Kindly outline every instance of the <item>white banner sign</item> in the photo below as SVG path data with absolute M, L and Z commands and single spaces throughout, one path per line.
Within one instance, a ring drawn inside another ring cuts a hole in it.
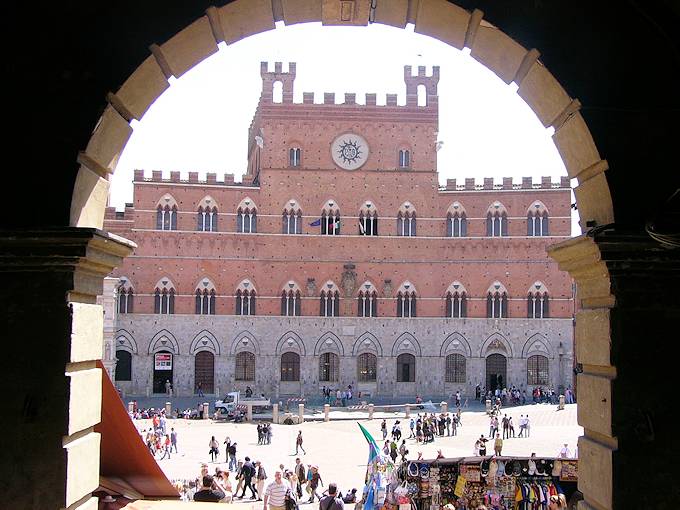
M 154 361 L 154 370 L 172 370 L 172 354 L 166 353 L 156 353 Z

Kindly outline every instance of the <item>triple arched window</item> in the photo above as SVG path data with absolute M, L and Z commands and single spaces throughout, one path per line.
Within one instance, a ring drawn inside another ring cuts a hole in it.
M 378 236 L 378 215 L 374 205 L 370 202 L 366 202 L 362 207 L 359 213 L 359 235 L 374 236 Z
M 412 205 L 408 202 L 405 202 L 400 208 L 397 215 L 397 236 L 416 236 L 416 212 Z
M 507 291 L 503 285 L 498 282 L 494 282 L 487 292 L 487 318 L 508 318 L 508 298 Z
M 242 233 L 257 233 L 257 208 L 251 199 L 245 198 L 239 205 L 237 212 L 237 232 Z
M 120 278 L 120 286 L 118 287 L 117 302 L 117 312 L 120 314 L 129 313 L 133 313 L 134 296 L 134 292 L 127 278 Z
M 215 315 L 216 294 L 214 289 L 196 289 L 195 296 L 195 313 L 198 315 Z
M 449 208 L 447 212 L 447 237 L 467 237 L 467 217 L 466 212 L 462 205 L 458 202 L 454 202 Z
M 548 212 L 544 204 L 537 200 L 529 209 L 527 213 L 527 236 L 549 236 L 549 223 Z
M 320 229 L 320 233 L 323 235 L 340 235 L 340 211 L 335 201 L 329 199 L 324 206 L 321 213 L 321 217 L 319 221 Z M 315 221 L 312 225 L 316 225 Z
M 297 284 L 293 282 L 289 282 L 283 290 L 281 296 L 281 316 L 301 316 L 301 293 Z
M 302 218 L 303 220 L 302 212 L 296 200 L 290 200 L 284 209 L 282 219 L 282 234 L 302 234 Z
M 154 294 L 154 313 L 159 314 L 174 314 L 175 302 L 175 289 L 169 279 L 164 279 L 158 282 Z
M 198 206 L 197 217 L 197 230 L 200 231 L 214 232 L 218 231 L 218 211 L 216 206 L 202 203 Z M 206 197 L 202 202 L 212 203 L 212 199 Z
M 542 282 L 537 281 L 528 291 L 527 302 L 527 318 L 536 318 L 540 319 L 549 317 L 549 298 L 547 289 Z
M 500 202 L 496 201 L 489 208 L 487 213 L 486 228 L 486 235 L 492 237 L 500 237 L 508 235 L 508 216 L 507 211 L 503 205 Z
M 171 230 L 177 230 L 177 219 L 178 211 L 177 204 L 171 196 L 167 195 L 160 200 L 157 206 L 156 229 L 168 231 Z
M 339 316 L 340 295 L 338 287 L 333 282 L 329 281 L 325 285 L 320 294 L 320 316 L 325 317 L 335 317 Z
M 467 317 L 467 292 L 460 282 L 454 282 L 447 291 L 446 296 L 446 317 L 455 318 L 462 318 Z
M 370 282 L 366 282 L 362 286 L 358 294 L 358 317 L 377 317 L 377 305 L 378 297 L 376 289 Z
M 404 282 L 398 290 L 396 304 L 396 313 L 397 317 L 416 317 L 416 290 L 410 282 Z

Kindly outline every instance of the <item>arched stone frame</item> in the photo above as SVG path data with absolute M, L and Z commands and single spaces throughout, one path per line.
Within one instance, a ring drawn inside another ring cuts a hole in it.
M 415 11 L 408 2 L 402 2 L 390 9 L 376 10 L 373 21 L 406 29 L 407 21 L 413 23 L 415 32 L 433 37 L 458 49 L 469 48 L 471 56 L 493 72 L 506 83 L 514 82 L 518 87 L 517 92 L 534 112 L 543 125 L 554 129 L 553 139 L 566 167 L 569 177 L 577 179 L 578 185 L 574 190 L 582 224 L 606 225 L 614 222 L 612 198 L 604 173 L 608 168 L 607 162 L 601 159 L 595 143 L 581 114 L 579 100 L 572 99 L 538 58 L 540 54 L 535 48 L 528 50 L 491 24 L 483 21 L 483 13 L 476 9 L 470 12 L 450 2 L 421 1 Z M 177 78 L 217 51 L 219 42 L 231 44 L 246 37 L 275 28 L 274 20 L 281 20 L 286 24 L 322 21 L 327 14 L 321 9 L 311 9 L 293 4 L 275 16 L 273 4 L 263 3 L 261 8 L 252 11 L 246 7 L 246 0 L 239 0 L 219 7 L 209 7 L 205 14 L 165 42 L 152 46 L 153 52 L 132 74 L 115 93 L 107 96 L 108 104 L 95 127 L 91 138 L 84 151 L 78 157 L 79 167 L 71 202 L 70 226 L 102 229 L 107 196 L 110 185 L 108 175 L 114 171 L 124 148 L 132 133 L 131 120 L 140 120 L 154 101 L 169 88 L 169 77 Z M 566 265 L 572 251 L 565 249 L 561 252 L 551 251 L 550 255 Z M 600 249 L 593 241 L 588 247 L 599 256 Z M 607 266 L 602 264 L 602 280 L 608 280 Z M 600 323 L 608 320 L 603 314 Z M 367 24 L 366 19 L 357 24 Z
M 528 208 L 526 213 L 527 219 L 527 236 L 537 237 L 550 235 L 550 229 L 549 222 L 550 214 L 547 207 L 545 205 L 541 200 L 534 200 Z M 541 220 L 537 221 L 540 217 Z
M 472 352 L 471 347 L 467 339 L 460 332 L 455 332 L 448 335 L 442 343 L 440 350 L 440 356 L 444 357 L 449 354 L 459 353 L 464 355 L 467 359 L 472 357 Z
M 513 358 L 514 356 L 511 343 L 501 334 L 497 332 L 494 332 L 483 342 L 479 352 L 479 358 L 485 358 L 492 354 L 499 353 L 497 354 L 502 354 L 508 358 Z
M 447 223 L 446 230 L 447 237 L 468 237 L 467 226 L 468 228 L 467 221 L 468 215 L 466 210 L 460 201 L 457 200 L 452 202 L 447 209 L 446 218 Z M 453 219 L 459 219 L 458 226 L 458 236 L 454 235 L 456 230 Z
M 165 208 L 167 205 L 171 210 L 174 206 L 178 211 L 179 207 L 178 203 L 172 194 L 168 192 L 159 198 L 155 205 L 155 210 L 159 207 Z
M 300 140 L 296 138 L 288 141 L 286 147 L 286 151 L 285 158 L 286 164 L 285 168 L 301 168 L 303 165 L 303 160 L 305 156 L 305 148 L 303 143 L 299 141 Z M 297 165 L 293 166 L 291 164 L 290 158 L 291 152 L 290 154 L 291 149 L 299 149 L 299 160 L 297 161 Z
M 352 355 L 355 357 L 364 352 L 373 352 L 377 357 L 381 357 L 383 354 L 383 350 L 381 345 L 377 338 L 371 332 L 364 332 L 358 337 L 353 346 Z
M 361 230 L 365 225 L 365 230 L 363 235 L 378 235 L 378 221 L 379 219 L 378 210 L 373 201 L 369 200 L 365 200 L 362 204 L 358 212 L 359 228 L 359 232 L 361 235 Z
M 342 357 L 344 354 L 344 347 L 339 337 L 332 332 L 328 331 L 322 335 L 317 341 L 314 348 L 314 356 L 318 356 L 325 352 L 332 352 L 337 354 Z
M 555 354 L 549 342 L 545 337 L 545 336 L 539 333 L 535 333 L 523 344 L 521 355 L 522 359 L 528 359 L 529 356 L 536 355 L 541 355 L 546 357 L 549 359 L 555 359 Z
M 260 355 L 260 345 L 255 335 L 248 331 L 242 331 L 233 338 L 229 352 L 232 357 L 236 355 L 238 352 L 245 351 L 251 352 L 258 356 Z
M 195 336 L 190 345 L 189 354 L 194 355 L 198 352 L 206 350 L 212 352 L 215 356 L 219 356 L 221 351 L 218 340 L 212 333 L 207 330 L 203 330 Z
M 282 232 L 286 234 L 301 234 L 303 225 L 303 213 L 298 199 L 294 198 L 290 198 L 284 205 L 282 209 Z M 292 217 L 294 221 L 290 221 Z
M 398 336 L 393 344 L 391 352 L 391 357 L 396 357 L 400 354 L 407 353 L 413 354 L 418 358 L 422 356 L 422 352 L 420 344 L 416 338 L 410 332 L 404 332 Z
M 298 334 L 292 331 L 289 331 L 282 335 L 277 342 L 275 352 L 277 356 L 281 356 L 285 352 L 295 352 L 300 355 L 301 358 L 306 356 L 306 348 L 304 342 Z
M 120 329 L 115 332 L 115 350 L 126 350 L 134 354 L 138 354 L 137 343 L 134 338 L 126 329 Z
M 546 285 L 541 281 L 537 280 L 527 289 L 527 304 L 528 310 L 526 315 L 530 318 L 536 318 L 537 316 L 541 318 L 550 318 L 549 309 L 550 294 Z M 542 303 L 542 308 L 537 309 L 536 305 Z M 544 301 L 539 301 L 542 297 Z M 533 298 L 535 301 L 531 302 Z
M 197 210 L 200 208 L 207 209 L 205 208 L 216 209 L 218 213 L 220 209 L 218 202 L 211 195 L 207 194 L 197 203 L 195 209 Z
M 151 355 L 159 351 L 169 351 L 174 355 L 179 355 L 180 351 L 178 342 L 173 334 L 166 329 L 162 329 L 154 335 L 151 341 L 150 341 L 147 354 Z

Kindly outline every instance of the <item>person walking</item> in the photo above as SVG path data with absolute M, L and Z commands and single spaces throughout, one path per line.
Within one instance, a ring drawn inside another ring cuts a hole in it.
M 258 496 L 255 488 L 253 487 L 252 482 L 253 477 L 255 477 L 257 473 L 255 468 L 248 456 L 246 456 L 241 470 L 241 476 L 243 480 L 243 487 L 242 492 L 238 499 L 243 499 L 246 489 L 250 489 L 252 495 L 251 499 L 256 500 Z
M 390 442 L 390 450 L 389 455 L 392 459 L 392 463 L 396 463 L 396 459 L 398 455 L 397 443 L 396 443 L 394 439 Z
M 243 461 L 239 460 L 237 463 L 236 473 L 235 478 L 238 482 L 237 481 L 237 486 L 233 493 L 235 498 L 237 498 L 238 492 L 242 489 L 244 480 L 242 470 L 243 472 Z
M 315 496 L 320 502 L 322 498 L 318 495 L 317 491 L 319 484 L 324 485 L 322 479 L 318 470 L 318 466 L 314 465 L 315 466 L 311 466 L 311 470 L 312 474 L 309 484 L 310 484 L 311 494 L 308 503 L 313 503 Z
M 210 450 L 209 451 L 211 458 L 211 462 L 216 462 L 217 459 L 219 454 L 219 446 L 217 441 L 214 436 L 212 436 L 209 445 Z
M 502 419 L 502 425 L 503 439 L 505 439 L 509 437 L 509 433 L 508 418 L 506 413 Z
M 263 510 L 285 510 L 286 505 L 285 502 L 286 495 L 291 489 L 290 484 L 283 477 L 283 473 L 278 469 L 274 474 L 274 480 L 268 484 L 264 493 L 263 502 Z
M 255 465 L 257 473 L 256 476 L 256 489 L 258 496 L 258 501 L 261 501 L 262 499 L 263 492 L 265 481 L 267 478 L 266 472 L 260 461 L 256 461 Z
M 387 426 L 386 421 L 387 420 L 383 419 L 381 424 L 381 428 L 382 436 L 383 440 L 385 440 L 387 436 Z
M 508 417 L 508 437 L 510 437 L 514 438 L 515 436 L 515 432 L 514 425 L 512 421 L 512 416 Z
M 415 421 L 413 417 L 411 417 L 410 420 L 409 429 L 410 427 L 410 434 L 409 439 L 412 438 L 416 438 L 414 430 L 415 428 Z
M 237 444 L 238 443 L 234 442 L 229 444 L 228 449 L 229 463 L 228 468 L 230 471 L 237 470 L 237 461 L 236 457 L 237 449 Z
M 408 452 L 406 445 L 406 441 L 404 438 L 399 448 L 399 453 L 401 456 L 402 463 L 406 460 L 406 456 Z
M 176 453 L 178 453 L 177 446 L 177 433 L 174 428 L 171 428 L 170 436 L 171 446 L 171 451 L 173 447 Z
M 200 380 L 197 384 L 197 388 L 198 396 L 200 397 L 204 397 L 204 394 L 202 388 L 202 383 Z
M 488 439 L 485 438 L 483 433 L 477 441 L 478 445 L 478 455 L 481 456 L 486 456 L 486 444 L 488 440 Z
M 519 429 L 518 438 L 525 437 L 524 435 L 525 429 L 525 422 L 524 415 L 520 415 L 518 422 Z
M 494 452 L 496 456 L 501 456 L 502 449 L 503 445 L 503 439 L 501 438 L 499 433 L 496 433 L 494 443 Z
M 304 480 L 306 483 L 306 472 L 305 467 L 298 456 L 295 460 L 296 464 L 295 467 L 295 475 L 297 479 L 296 490 L 298 497 L 298 499 L 302 497 L 302 484 Z
M 328 487 L 328 494 L 321 499 L 319 505 L 319 510 L 344 510 L 344 504 L 343 500 L 338 496 L 337 485 L 334 483 L 330 483 Z
M 169 459 L 171 458 L 170 453 L 171 455 L 171 442 L 170 435 L 166 433 L 165 439 L 162 445 L 163 452 L 163 456 L 159 459 L 161 460 L 167 457 Z
M 530 427 L 531 429 L 530 420 L 527 414 L 525 418 L 525 427 L 526 437 L 530 437 Z
M 300 429 L 297 437 L 296 440 L 296 446 L 295 455 L 297 455 L 299 449 L 303 451 L 303 454 L 306 455 L 306 452 L 302 445 L 303 443 L 302 431 Z

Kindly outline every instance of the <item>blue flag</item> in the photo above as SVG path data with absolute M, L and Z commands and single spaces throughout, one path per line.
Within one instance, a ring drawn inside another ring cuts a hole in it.
M 317 219 L 308 225 L 313 226 L 320 226 L 321 224 L 321 218 Z

